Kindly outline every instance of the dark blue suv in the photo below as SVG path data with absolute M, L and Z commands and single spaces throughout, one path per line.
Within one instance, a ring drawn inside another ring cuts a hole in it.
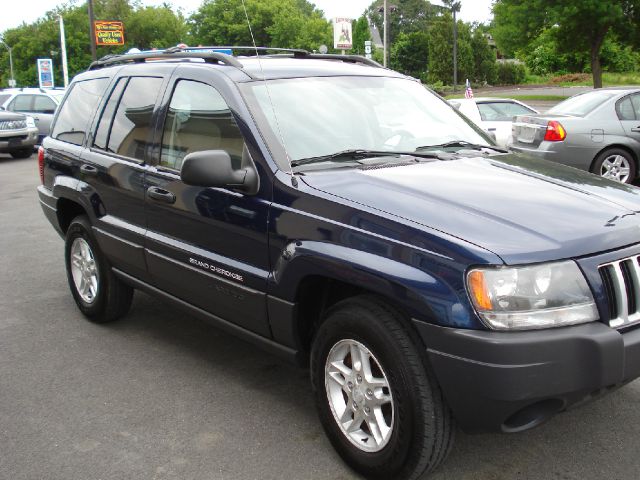
M 353 468 L 371 478 L 416 478 L 437 466 L 450 451 L 457 422 L 464 430 L 517 432 L 534 427 L 559 412 L 612 390 L 640 376 L 640 190 L 550 162 L 527 159 L 500 149 L 476 127 L 420 83 L 359 57 L 309 54 L 300 50 L 240 58 L 207 49 L 116 56 L 99 61 L 73 81 L 39 155 L 42 184 L 37 190 L 44 213 L 63 238 L 69 286 L 80 310 L 93 322 L 109 322 L 127 313 L 135 288 L 154 294 L 187 312 L 295 362 L 308 365 L 321 421 L 334 447 Z

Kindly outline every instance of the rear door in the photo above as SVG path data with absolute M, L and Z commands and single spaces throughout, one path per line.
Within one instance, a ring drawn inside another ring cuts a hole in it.
M 626 135 L 636 141 L 637 149 L 640 149 L 640 93 L 634 93 L 636 94 L 629 95 L 618 101 L 616 108 L 619 118 Z
M 147 263 L 154 285 L 166 292 L 221 318 L 264 336 L 271 336 L 266 315 L 266 285 L 269 268 L 267 237 L 267 226 L 270 190 L 263 178 L 258 195 L 248 195 L 227 188 L 208 188 L 185 185 L 179 177 L 183 158 L 189 153 L 208 150 L 224 150 L 228 152 L 236 169 L 254 164 L 232 106 L 235 101 L 225 78 L 213 70 L 184 65 L 178 68 L 169 86 L 163 103 L 165 114 L 157 128 L 160 147 L 156 161 L 156 171 L 149 170 L 147 177 Z
M 148 279 L 144 253 L 145 216 L 144 209 L 146 163 L 153 134 L 152 128 L 156 107 L 168 75 L 130 76 L 124 74 L 115 78 L 96 118 L 93 138 L 89 143 L 89 148 L 83 153 L 80 171 L 83 179 L 94 190 L 93 199 L 99 215 L 94 227 L 100 246 L 115 267 L 142 280 Z
M 33 102 L 32 109 L 30 114 L 34 119 L 39 131 L 40 141 L 49 134 L 52 121 L 57 105 L 53 99 L 43 94 L 33 95 Z

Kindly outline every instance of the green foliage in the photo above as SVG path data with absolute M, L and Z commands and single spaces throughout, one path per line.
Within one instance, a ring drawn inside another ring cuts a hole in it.
M 401 32 L 407 34 L 414 32 L 426 32 L 430 26 L 433 19 L 435 19 L 439 9 L 428 2 L 424 0 L 391 0 L 388 2 L 389 8 L 388 20 L 389 32 L 389 41 L 392 46 L 395 42 L 397 37 Z M 382 36 L 383 34 L 383 14 L 379 11 L 383 5 L 383 0 L 374 0 L 366 10 L 365 14 L 377 28 Z
M 427 73 L 429 50 L 429 39 L 428 34 L 421 32 L 413 32 L 408 34 L 400 33 L 395 42 L 392 46 L 390 54 L 390 66 L 393 69 L 422 80 L 426 83 L 427 77 Z
M 256 44 L 260 46 L 274 46 L 290 48 L 300 48 L 315 50 L 322 44 L 329 46 L 333 45 L 331 24 L 324 19 L 322 12 L 305 0 L 246 0 L 246 6 Z M 191 43 L 207 45 L 251 45 L 252 41 L 242 4 L 237 0 L 206 0 L 188 21 L 191 31 Z
M 14 70 L 18 86 L 37 86 L 37 58 L 52 58 L 54 63 L 54 78 L 56 85 L 63 85 L 61 61 L 58 15 L 64 18 L 68 65 L 70 78 L 86 69 L 91 62 L 88 15 L 86 1 L 78 5 L 64 5 L 47 12 L 43 17 L 30 24 L 24 23 L 18 27 L 3 32 L 3 39 L 13 50 Z M 185 21 L 181 14 L 173 12 L 169 7 L 142 7 L 136 2 L 128 0 L 94 0 L 94 15 L 97 20 L 119 20 L 124 22 L 125 30 L 125 46 L 100 47 L 96 50 L 98 58 L 111 53 L 121 53 L 135 46 L 140 48 L 173 46 L 184 38 L 186 31 Z M 8 52 L 3 48 L 0 52 L 0 84 L 6 86 L 10 77 Z
M 440 81 L 446 84 L 451 84 L 453 80 L 453 62 L 452 58 L 453 44 L 453 22 L 451 16 L 447 11 L 438 21 L 434 21 L 428 33 L 429 52 L 428 61 L 428 79 L 430 84 Z M 458 67 L 458 84 L 464 82 L 466 78 L 474 78 L 475 61 L 471 41 L 471 33 L 469 25 L 461 21 L 458 21 L 457 63 Z
M 625 45 L 615 40 L 608 38 L 603 44 L 601 52 L 601 60 L 604 71 L 619 72 L 632 72 L 640 70 L 640 53 L 636 51 L 629 45 Z
M 585 64 L 589 65 L 593 75 L 594 87 L 602 86 L 602 67 L 630 68 L 633 61 L 632 52 L 624 47 L 640 44 L 640 0 L 564 0 L 560 2 L 553 0 L 496 0 L 493 7 L 494 19 L 492 32 L 500 50 L 508 56 L 519 55 L 534 73 L 542 74 L 551 71 L 564 71 L 573 72 L 586 70 Z M 607 40 L 612 40 L 614 27 L 620 49 L 610 45 L 604 50 Z
M 471 46 L 474 58 L 474 70 L 472 78 L 473 82 L 478 83 L 495 84 L 497 77 L 497 67 L 496 56 L 483 33 L 482 29 L 476 28 L 471 38 Z
M 364 46 L 364 41 L 371 41 L 371 36 L 369 28 L 369 23 L 366 17 L 363 15 L 359 19 L 352 21 L 353 43 L 353 48 L 350 53 L 360 55 L 365 55 Z
M 522 64 L 514 62 L 499 62 L 497 65 L 497 84 L 502 85 L 514 85 L 523 83 L 526 76 L 525 66 Z

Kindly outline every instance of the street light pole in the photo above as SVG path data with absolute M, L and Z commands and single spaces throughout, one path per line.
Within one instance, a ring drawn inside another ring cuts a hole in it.
M 457 28 L 456 11 L 456 7 L 460 8 L 459 7 L 460 3 L 456 4 L 452 4 L 453 22 L 453 91 L 455 91 L 457 86 Z
M 10 67 L 10 72 L 11 78 L 9 84 L 12 88 L 16 86 L 16 82 L 14 77 L 14 73 L 12 57 L 12 48 L 7 45 L 4 41 L 5 40 L 0 40 L 0 44 L 1 42 L 7 49 L 9 53 Z
M 67 60 L 66 43 L 64 26 L 64 22 L 62 16 L 59 16 L 60 36 L 61 53 L 64 85 L 65 88 L 68 87 L 68 69 Z

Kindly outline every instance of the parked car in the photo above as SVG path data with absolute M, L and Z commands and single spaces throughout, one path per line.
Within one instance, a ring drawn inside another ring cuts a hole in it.
M 127 314 L 135 288 L 146 291 L 172 305 L 299 364 L 310 365 L 312 391 L 322 424 L 335 449 L 354 469 L 373 479 L 414 479 L 441 464 L 452 446 L 456 422 L 467 431 L 517 432 L 533 428 L 566 408 L 609 392 L 640 376 L 639 226 L 640 190 L 556 164 L 527 159 L 497 147 L 482 130 L 416 81 L 356 55 L 314 55 L 300 50 L 257 58 L 232 56 L 209 49 L 108 56 L 75 78 L 38 155 L 41 184 L 37 190 L 44 215 L 64 239 L 67 280 L 78 309 L 93 322 L 108 322 Z
M 43 138 L 49 134 L 51 122 L 56 109 L 65 93 L 65 89 L 16 88 L 0 90 L 0 108 L 9 111 L 22 113 L 32 117 L 39 131 L 37 144 L 41 144 Z
M 525 115 L 538 114 L 539 112 L 533 108 L 519 101 L 513 99 L 499 98 L 480 97 L 471 99 L 455 99 L 449 100 L 449 103 L 487 132 L 494 135 L 497 144 L 503 147 L 507 146 L 511 143 L 512 129 L 512 122 L 516 115 Z
M 597 89 L 596 90 L 576 95 L 556 105 L 543 115 L 532 115 L 518 116 L 513 125 L 513 143 L 512 147 L 515 151 L 589 171 L 603 177 L 630 184 L 638 176 L 638 161 L 640 153 L 640 89 Z
M 0 111 L 0 152 L 5 153 L 9 153 L 14 158 L 28 158 L 32 153 L 38 137 L 38 131 L 32 118 L 22 114 L 4 111 Z

